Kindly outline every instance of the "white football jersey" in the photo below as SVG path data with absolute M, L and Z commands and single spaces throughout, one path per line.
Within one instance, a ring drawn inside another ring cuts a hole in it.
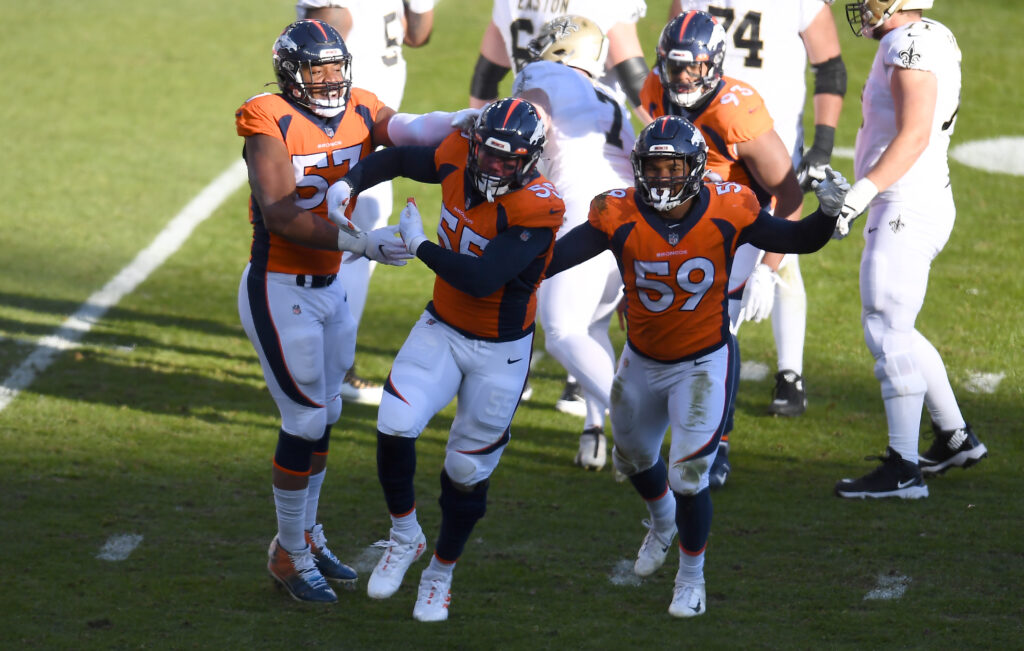
M 619 23 L 635 23 L 646 14 L 646 2 L 642 0 L 493 0 L 492 21 L 500 31 L 509 59 L 513 64 L 513 71 L 517 72 L 530 61 L 528 45 L 545 23 L 559 15 L 578 15 L 592 20 L 606 35 L 613 26 Z M 608 73 L 600 80 L 613 89 L 617 97 L 624 100 L 620 85 L 614 73 Z
M 402 46 L 405 37 L 404 18 L 404 5 L 402 0 L 299 0 L 296 5 L 297 18 L 305 18 L 307 8 L 340 7 L 348 9 L 352 16 L 352 27 L 348 36 L 343 39 L 352 56 L 352 81 L 354 86 L 369 90 L 375 94 L 388 106 L 397 110 L 401 104 L 406 80 L 406 63 L 403 57 Z
M 897 67 L 932 72 L 937 79 L 937 97 L 928 146 L 904 176 L 879 196 L 890 201 L 911 200 L 935 188 L 942 188 L 949 184 L 948 149 L 958 110 L 961 85 L 961 53 L 954 36 L 946 26 L 926 18 L 902 26 L 886 34 L 881 40 L 862 94 L 862 125 L 857 132 L 854 166 L 856 179 L 862 178 L 875 164 L 897 133 L 894 103 L 890 87 L 891 76 Z
M 726 75 L 745 81 L 759 91 L 775 123 L 775 129 L 791 154 L 799 154 L 803 144 L 802 114 L 806 97 L 806 49 L 800 35 L 826 5 L 820 0 L 682 0 L 682 10 L 704 10 L 716 17 L 727 33 L 727 43 L 724 70 Z
M 635 138 L 628 111 L 622 103 L 616 100 L 608 87 L 563 64 L 547 61 L 529 63 L 517 76 L 513 88 L 514 95 L 532 89 L 544 90 L 549 100 L 548 115 L 551 121 L 547 135 L 547 141 L 540 163 L 540 169 L 564 197 L 568 206 L 572 202 L 583 204 L 581 211 L 572 216 L 567 209 L 567 222 L 558 233 L 563 234 L 586 219 L 586 211 L 593 196 L 611 189 L 633 186 L 634 179 L 630 156 Z

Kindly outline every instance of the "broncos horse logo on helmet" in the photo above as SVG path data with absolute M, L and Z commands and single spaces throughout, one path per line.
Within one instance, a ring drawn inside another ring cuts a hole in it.
M 283 95 L 292 101 L 322 117 L 333 117 L 344 111 L 349 97 L 351 85 L 351 57 L 340 34 L 328 24 L 318 20 L 299 20 L 287 26 L 275 42 L 273 48 L 273 63 L 278 85 Z M 331 80 L 317 81 L 313 67 L 340 64 L 340 81 Z
M 673 18 L 663 29 L 658 43 L 656 68 L 662 84 L 673 103 L 686 108 L 692 108 L 715 90 L 722 77 L 725 48 L 725 32 L 713 17 L 706 12 L 691 10 Z
M 660 116 L 642 130 L 635 143 L 631 156 L 636 190 L 641 201 L 662 212 L 668 211 L 697 195 L 702 185 L 707 157 L 707 145 L 701 132 L 686 119 L 676 116 Z M 649 162 L 656 159 L 679 160 L 685 162 L 685 172 L 682 176 L 651 173 L 647 166 Z
M 483 109 L 470 133 L 471 142 L 467 167 L 475 188 L 491 203 L 498 196 L 522 187 L 536 174 L 536 165 L 546 141 L 544 126 L 534 106 L 527 101 L 519 98 L 503 98 L 493 102 Z

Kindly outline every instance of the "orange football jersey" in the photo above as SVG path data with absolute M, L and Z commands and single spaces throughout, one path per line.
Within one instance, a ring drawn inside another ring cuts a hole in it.
M 709 148 L 706 168 L 716 173 L 725 181 L 733 181 L 752 188 L 763 206 L 770 198 L 770 194 L 755 183 L 736 150 L 736 144 L 752 140 L 774 128 L 774 123 L 759 93 L 745 82 L 724 76 L 710 98 L 704 103 L 703 108 L 695 111 L 684 109 L 672 103 L 665 92 L 657 72 L 652 70 L 649 74 L 641 92 L 642 103 L 653 119 L 665 115 L 676 115 L 688 119 L 702 132 Z
M 443 141 L 435 153 L 435 164 L 441 178 L 443 203 L 437 233 L 439 246 L 464 255 L 480 256 L 491 239 L 511 227 L 550 228 L 552 232 L 551 245 L 525 271 L 490 296 L 477 298 L 459 290 L 438 276 L 435 280 L 432 304 L 432 311 L 446 323 L 469 335 L 481 338 L 510 340 L 521 337 L 533 327 L 536 310 L 536 290 L 550 261 L 557 231 L 563 221 L 564 203 L 552 184 L 544 176 L 537 176 L 528 186 L 496 197 L 494 202 L 482 202 L 467 208 L 466 171 L 469 141 L 464 134 L 455 131 Z
M 734 182 L 703 185 L 688 215 L 677 223 L 665 220 L 635 196 L 635 188 L 613 190 L 594 197 L 588 218 L 591 225 L 606 235 L 620 267 L 627 304 L 627 336 L 630 346 L 639 353 L 658 361 L 673 362 L 696 358 L 720 347 L 729 335 L 727 300 L 728 279 L 740 232 L 757 219 L 761 208 L 751 190 Z
M 260 134 L 283 140 L 291 157 L 298 194 L 297 205 L 327 220 L 326 192 L 329 186 L 348 172 L 349 168 L 373 150 L 371 139 L 373 125 L 379 112 L 385 106 L 372 92 L 352 87 L 347 107 L 338 120 L 323 121 L 315 121 L 278 94 L 261 94 L 247 100 L 236 112 L 236 130 L 241 137 Z M 342 252 L 314 249 L 296 244 L 268 231 L 265 227 L 258 203 L 250 196 L 249 218 L 254 227 L 250 261 L 255 267 L 274 272 L 321 275 L 338 273 Z

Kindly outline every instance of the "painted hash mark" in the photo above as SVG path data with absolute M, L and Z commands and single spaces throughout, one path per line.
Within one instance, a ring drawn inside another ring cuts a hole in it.
M 96 557 L 97 559 L 111 561 L 121 561 L 126 559 L 143 540 L 143 536 L 136 534 L 118 534 L 110 537 L 105 543 Z
M 968 376 L 965 387 L 969 392 L 990 394 L 995 392 L 1001 382 L 1005 377 L 1005 373 L 984 373 L 971 371 Z
M 878 584 L 864 596 L 864 600 L 894 600 L 902 597 L 911 581 L 910 577 L 899 575 L 880 575 L 878 578 Z

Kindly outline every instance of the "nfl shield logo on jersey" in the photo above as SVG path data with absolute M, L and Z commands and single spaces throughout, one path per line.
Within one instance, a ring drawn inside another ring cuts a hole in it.
M 293 314 L 297 315 L 301 314 L 301 309 L 300 305 L 296 304 L 295 303 L 292 307 Z
M 679 241 L 679 237 L 676 233 L 671 233 L 668 237 L 668 243 L 673 247 L 677 245 Z

